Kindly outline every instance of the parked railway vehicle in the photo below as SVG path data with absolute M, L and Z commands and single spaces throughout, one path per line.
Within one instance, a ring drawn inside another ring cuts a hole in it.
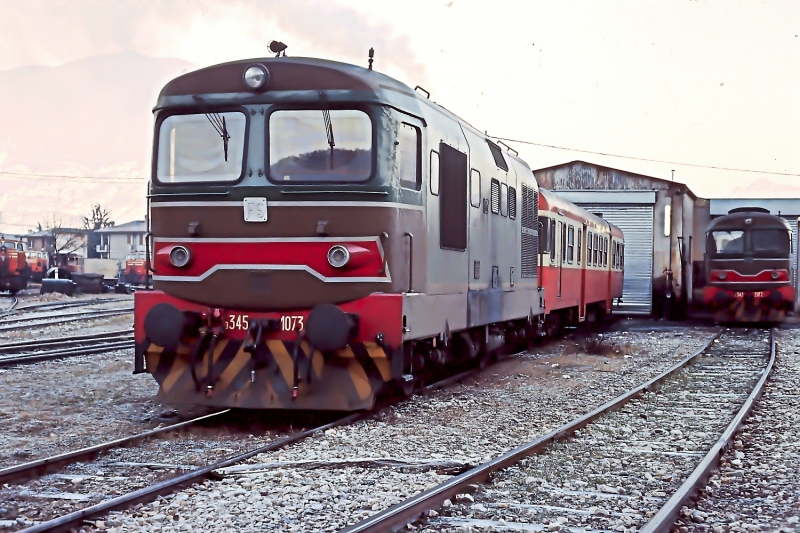
M 381 392 L 393 387 L 409 394 L 416 380 L 450 367 L 483 361 L 505 346 L 539 335 L 543 323 L 544 291 L 538 282 L 538 187 L 528 164 L 461 119 L 404 84 L 370 69 L 306 57 L 238 61 L 206 68 L 174 79 L 163 88 L 156 107 L 150 206 L 153 290 L 135 293 L 135 373 L 150 372 L 160 384 L 159 397 L 163 401 L 251 408 L 356 410 L 370 407 Z
M 26 254 L 26 258 L 31 270 L 31 280 L 40 283 L 44 276 L 49 269 L 49 259 L 47 253 L 42 251 L 38 252 L 34 251 L 28 251 Z
M 539 285 L 545 289 L 545 328 L 548 335 L 555 336 L 564 326 L 575 326 L 584 321 L 593 322 L 601 321 L 605 316 L 611 313 L 613 301 L 622 297 L 624 265 L 624 235 L 618 227 L 545 189 L 539 189 L 539 219 L 542 229 Z
M 788 222 L 781 217 L 769 214 L 769 210 L 758 208 L 739 208 L 730 211 L 728 215 L 713 220 L 708 226 L 705 262 L 706 284 L 703 295 L 704 303 L 718 321 L 771 322 L 781 321 L 795 306 L 795 293 L 790 274 L 792 270 L 792 229 Z
M 119 278 L 119 282 L 134 285 L 144 285 L 148 284 L 148 276 L 146 264 L 146 258 L 144 253 L 137 252 L 126 255 L 123 269 L 120 273 Z
M 6 239 L 0 240 L 0 291 L 6 291 L 13 294 L 26 288 L 30 277 L 30 268 L 27 262 L 24 244 L 22 241 Z

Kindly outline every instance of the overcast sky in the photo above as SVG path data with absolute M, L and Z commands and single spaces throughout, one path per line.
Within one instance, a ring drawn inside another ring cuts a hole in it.
M 491 135 L 572 149 L 565 150 L 512 143 L 534 169 L 577 158 L 668 179 L 675 168 L 675 177 L 703 196 L 724 196 L 759 179 L 800 185 L 800 1 L 673 0 L 651 1 L 472 1 L 466 0 L 381 2 L 356 0 L 236 1 L 32 1 L 0 0 L 0 70 L 36 65 L 53 66 L 93 56 L 124 52 L 181 59 L 201 67 L 228 60 L 267 55 L 267 43 L 274 38 L 288 43 L 287 55 L 324 57 L 366 65 L 368 48 L 376 48 L 375 69 L 431 91 L 433 99 Z M 660 163 L 583 153 L 575 149 L 670 162 Z M 756 170 L 766 174 L 694 167 L 689 164 Z

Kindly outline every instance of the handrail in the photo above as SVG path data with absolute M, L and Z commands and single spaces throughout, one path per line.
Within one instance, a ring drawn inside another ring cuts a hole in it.
M 414 293 L 413 286 L 413 245 L 414 235 L 410 232 L 405 232 L 405 236 L 409 237 L 409 284 L 408 293 Z

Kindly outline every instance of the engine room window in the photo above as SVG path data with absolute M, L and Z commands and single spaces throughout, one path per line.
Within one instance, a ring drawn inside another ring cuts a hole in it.
M 508 187 L 506 183 L 501 184 L 500 199 L 500 211 L 501 215 L 505 217 L 508 216 Z
M 238 112 L 224 112 L 177 115 L 168 116 L 160 125 L 158 136 L 157 179 L 163 183 L 219 182 L 229 182 L 236 181 L 242 176 L 243 168 L 247 120 L 245 114 Z
M 419 156 L 421 139 L 420 134 L 420 130 L 416 127 L 405 123 L 401 123 L 398 132 L 396 142 L 396 157 L 399 177 L 401 186 L 408 189 L 419 190 L 421 183 L 421 160 Z
M 745 242 L 744 231 L 737 230 L 723 231 L 713 231 L 710 236 L 709 243 L 709 252 L 713 254 L 743 254 L 745 250 Z
M 269 179 L 277 183 L 354 183 L 368 180 L 372 172 L 372 121 L 366 113 L 356 110 L 278 110 L 269 115 Z
M 470 175 L 470 202 L 473 207 L 480 207 L 481 203 L 481 189 L 480 180 L 481 176 L 479 171 L 472 169 Z

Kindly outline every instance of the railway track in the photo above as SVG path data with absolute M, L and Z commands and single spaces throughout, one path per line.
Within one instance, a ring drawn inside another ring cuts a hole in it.
M 0 317 L 4 316 L 15 311 L 16 306 L 18 305 L 19 301 L 18 297 L 14 296 L 12 297 L 13 301 L 10 305 L 10 306 L 0 312 Z
M 180 474 L 157 482 L 60 517 L 39 523 L 23 530 L 28 533 L 48 531 L 66 531 L 81 525 L 86 521 L 102 517 L 111 511 L 125 509 L 137 504 L 151 501 L 159 496 L 168 494 L 208 479 L 218 479 L 223 476 L 226 469 L 260 454 L 278 450 L 312 436 L 318 436 L 328 429 L 353 423 L 372 416 L 386 405 L 384 404 L 370 411 L 354 413 L 306 430 L 292 432 L 265 445 L 212 462 L 203 467 L 193 468 L 184 465 L 156 463 L 138 465 L 124 462 L 112 462 L 110 468 L 130 466 L 161 470 L 186 470 Z M 58 470 L 75 463 L 92 459 L 115 449 L 124 447 L 184 428 L 210 418 L 219 416 L 225 411 L 132 436 L 30 462 L 0 470 L 0 483 L 21 483 Z M 482 369 L 474 368 L 419 388 L 417 393 L 426 394 L 465 379 Z
M 18 342 L 0 345 L 0 367 L 57 359 L 66 357 L 104 353 L 115 350 L 132 348 L 134 346 L 133 331 L 128 329 L 67 338 L 48 339 Z
M 12 318 L 0 319 L 0 332 L 39 327 L 45 327 L 64 323 L 105 318 L 133 313 L 133 307 L 82 311 L 71 313 L 48 316 L 16 317 Z
M 28 305 L 7 310 L 16 313 L 45 310 L 57 310 L 83 306 L 98 305 L 110 303 L 130 301 L 130 298 L 95 298 L 93 299 L 70 301 L 62 301 Z
M 495 459 L 479 465 L 443 483 L 344 529 L 345 533 L 391 531 L 412 523 L 424 531 L 464 531 L 470 528 L 521 531 L 622 531 L 665 532 L 671 529 L 681 509 L 716 466 L 722 449 L 728 445 L 761 393 L 774 361 L 776 348 L 772 333 L 730 330 L 663 373 L 582 416 Z

